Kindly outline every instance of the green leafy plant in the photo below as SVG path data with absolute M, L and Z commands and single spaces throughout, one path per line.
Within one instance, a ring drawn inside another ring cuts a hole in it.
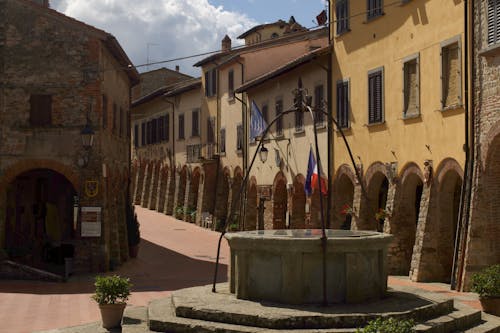
M 174 207 L 174 213 L 176 218 L 178 218 L 178 219 L 183 217 L 184 216 L 184 212 L 185 212 L 184 206 L 179 206 L 181 205 Z
M 113 276 L 97 276 L 94 284 L 95 286 L 95 294 L 91 296 L 97 303 L 101 305 L 106 304 L 121 304 L 125 303 L 130 295 L 130 290 L 132 286 L 129 279 L 115 275 Z
M 133 205 L 129 204 L 128 203 L 127 208 L 126 217 L 128 242 L 129 246 L 134 246 L 140 243 L 140 225 L 137 218 L 137 214 L 135 212 L 135 208 Z
M 477 273 L 473 274 L 472 279 L 472 291 L 478 293 L 482 297 L 500 297 L 500 263 L 489 267 Z
M 391 214 L 390 210 L 382 209 L 384 208 L 379 208 L 379 209 L 375 215 L 375 219 L 378 220 L 385 220 L 387 218 L 391 218 L 392 215 Z
M 357 329 L 356 333 L 411 333 L 415 332 L 414 325 L 415 327 L 415 322 L 411 319 L 397 319 L 390 317 L 386 318 L 380 317 L 376 319 L 369 321 L 367 325 L 362 329 Z

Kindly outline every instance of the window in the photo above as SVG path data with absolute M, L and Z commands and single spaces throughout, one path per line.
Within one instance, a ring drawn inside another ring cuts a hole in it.
M 103 129 L 107 128 L 108 124 L 108 100 L 106 95 L 102 95 L 102 127 Z
M 136 123 L 136 125 L 134 125 L 134 147 L 136 147 L 136 149 L 139 145 L 139 127 Z
M 190 134 L 194 137 L 196 137 L 200 135 L 199 124 L 199 109 L 194 109 L 192 112 L 192 134 Z
M 266 125 L 266 127 L 269 123 L 269 118 L 268 105 L 266 104 L 264 105 L 263 105 L 261 110 L 262 116 Z
M 221 128 L 220 133 L 220 153 L 225 153 L 226 151 L 226 132 L 225 128 Z
M 336 31 L 337 35 L 339 35 L 348 31 L 349 31 L 349 1 L 347 0 L 340 0 L 336 2 Z
M 202 145 L 200 144 L 197 144 L 193 145 L 187 145 L 187 162 L 190 163 L 198 162 L 201 156 Z
M 52 109 L 52 95 L 30 95 L 30 117 L 29 121 L 31 126 L 47 126 L 51 125 L 52 121 L 51 117 Z
M 116 134 L 118 128 L 117 121 L 118 123 L 117 112 L 117 106 L 114 102 L 113 105 L 113 125 L 112 130 L 113 134 Z
M 367 0 L 367 19 L 369 20 L 377 17 L 383 15 L 383 0 Z
M 282 136 L 283 134 L 283 117 L 279 117 L 276 122 L 276 131 L 278 136 Z M 275 114 L 277 118 L 282 112 L 283 110 L 283 101 L 280 99 L 276 101 L 275 108 Z
M 488 10 L 487 14 L 488 16 L 487 25 L 488 23 L 487 41 L 489 45 L 494 44 L 500 42 L 500 0 L 488 0 Z
M 404 62 L 403 69 L 403 98 L 404 102 L 403 107 L 403 118 L 410 118 L 418 116 L 420 113 L 419 104 L 419 57 L 417 56 L 415 57 L 409 58 Z
M 304 129 L 303 123 L 304 117 L 304 112 L 300 110 L 294 112 L 295 116 L 295 131 L 298 132 L 302 132 Z
M 147 127 L 146 123 L 142 123 L 141 126 L 141 146 L 143 146 L 147 144 L 146 137 L 146 125 Z
M 447 44 L 443 44 L 441 51 L 442 64 L 441 69 L 442 93 L 442 97 L 441 101 L 443 110 L 444 109 L 461 105 L 461 62 L 459 42 L 455 41 Z
M 158 142 L 158 123 L 157 119 L 153 119 L 152 122 L 152 142 L 150 143 L 154 144 Z
M 324 126 L 324 115 L 323 111 L 325 110 L 324 101 L 324 89 L 323 85 L 319 85 L 315 87 L 314 92 L 314 107 L 316 120 L 316 126 L 320 127 Z
M 184 128 L 185 130 L 184 118 L 184 114 L 180 114 L 178 118 L 178 139 L 184 139 L 185 137 Z
M 147 132 L 147 144 L 152 144 L 153 142 L 153 123 L 152 121 L 148 121 Z
M 158 132 L 157 136 L 158 142 L 164 141 L 165 133 L 165 128 L 164 117 L 162 116 L 158 118 L 157 117 L 157 122 Z
M 234 99 L 234 71 L 231 69 L 228 73 L 228 98 L 230 99 Z
M 349 126 L 349 83 L 348 79 L 343 81 L 338 81 L 336 86 L 337 102 L 337 114 L 336 116 L 338 124 L 340 128 L 348 128 Z
M 239 152 L 240 151 L 243 149 L 243 128 L 242 124 L 238 124 L 237 127 L 237 133 L 236 144 L 236 148 Z
M 215 69 L 213 69 L 206 72 L 205 73 L 205 93 L 207 97 L 210 97 L 215 96 L 216 92 L 217 92 L 216 89 L 217 73 Z
M 368 104 L 369 124 L 373 124 L 380 123 L 384 121 L 383 112 L 383 69 L 377 69 L 376 70 L 370 71 L 368 77 L 368 95 L 369 102 Z
M 215 141 L 215 117 L 211 117 L 207 119 L 207 142 L 210 143 L 214 143 Z

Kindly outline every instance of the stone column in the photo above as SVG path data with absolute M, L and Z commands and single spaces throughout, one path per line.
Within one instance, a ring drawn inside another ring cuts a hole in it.
M 158 179 L 158 168 L 157 163 L 153 163 L 152 167 L 151 178 L 149 189 L 148 198 L 147 208 L 149 209 L 153 209 L 156 202 L 156 187 Z
M 146 207 L 147 201 L 148 199 L 146 193 L 148 193 L 149 187 L 148 181 L 150 178 L 150 164 L 148 163 L 145 168 L 144 173 L 142 190 L 141 201 L 141 205 L 142 207 Z
M 162 194 L 162 190 L 164 186 L 164 180 L 165 182 L 164 175 L 164 171 L 161 165 L 159 165 L 158 175 L 158 179 L 156 191 L 156 201 L 154 204 L 154 208 L 156 211 L 160 211 L 161 199 Z
M 176 174 L 175 170 L 171 170 L 168 177 L 167 181 L 167 185 L 165 198 L 164 213 L 168 215 L 173 215 L 174 201 L 175 192 L 176 184 L 175 179 L 175 174 Z
M 191 190 L 191 178 L 189 174 L 186 177 L 185 189 L 183 207 L 184 207 L 184 211 L 183 220 L 188 222 L 192 222 L 190 220 L 190 217 L 187 211 L 189 207 L 189 198 Z

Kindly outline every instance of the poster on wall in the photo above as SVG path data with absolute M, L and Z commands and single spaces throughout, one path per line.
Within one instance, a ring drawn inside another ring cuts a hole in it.
M 101 237 L 101 207 L 81 207 L 81 237 Z

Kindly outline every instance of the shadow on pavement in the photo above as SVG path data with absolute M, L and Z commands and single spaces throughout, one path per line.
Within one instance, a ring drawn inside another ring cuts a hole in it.
M 130 278 L 133 285 L 132 291 L 170 291 L 185 288 L 204 285 L 212 283 L 215 266 L 213 262 L 195 259 L 170 250 L 143 239 L 141 239 L 139 255 L 136 259 L 130 259 L 114 271 L 106 273 L 106 275 L 116 274 Z M 0 281 L 0 293 L 56 294 L 80 294 L 93 293 L 94 289 L 93 285 L 95 274 L 86 274 L 71 277 L 68 282 L 62 283 L 32 281 L 6 280 Z M 227 282 L 227 265 L 219 264 L 218 282 Z

